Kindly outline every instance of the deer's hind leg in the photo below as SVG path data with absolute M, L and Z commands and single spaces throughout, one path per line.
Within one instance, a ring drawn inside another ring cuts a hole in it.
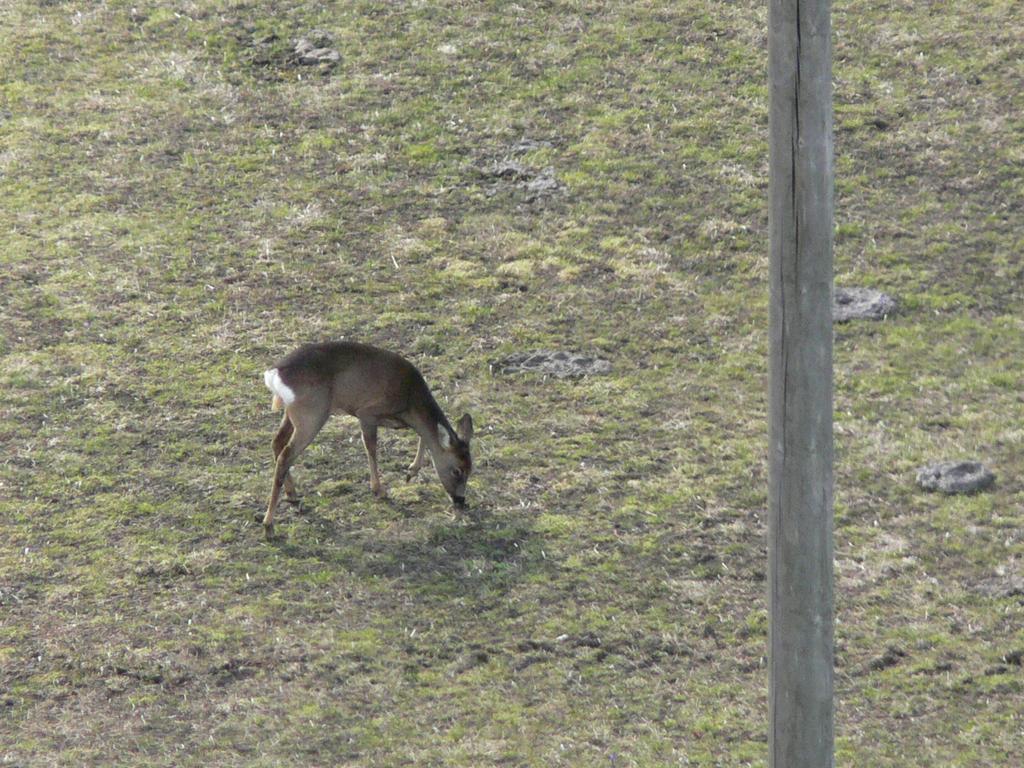
M 310 394 L 297 400 L 286 409 L 286 416 L 291 425 L 291 435 L 277 453 L 273 485 L 267 509 L 263 519 L 263 525 L 266 537 L 271 538 L 273 534 L 273 516 L 278 504 L 281 491 L 285 484 L 290 468 L 301 453 L 314 439 L 330 415 L 329 398 L 326 392 Z
M 275 463 L 281 452 L 289 441 L 294 431 L 294 428 L 287 413 L 285 413 L 278 431 L 273 440 L 273 448 Z M 283 488 L 287 500 L 294 503 L 298 503 L 300 497 L 296 490 L 294 482 L 289 470 L 285 475 Z
M 273 437 L 273 460 L 275 464 L 290 439 L 295 429 L 292 425 L 292 420 L 288 418 L 288 414 L 285 414 L 285 418 L 281 419 L 281 426 Z M 292 478 L 292 474 L 290 470 L 285 476 L 285 498 L 291 502 L 296 502 L 300 499 L 295 487 L 295 482 Z

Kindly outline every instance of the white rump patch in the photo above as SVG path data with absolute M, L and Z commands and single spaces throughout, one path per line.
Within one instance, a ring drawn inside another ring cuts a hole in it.
M 295 401 L 295 392 L 284 383 L 278 371 L 275 367 L 264 372 L 264 380 L 267 387 L 273 393 L 282 399 L 285 405 L 289 405 Z

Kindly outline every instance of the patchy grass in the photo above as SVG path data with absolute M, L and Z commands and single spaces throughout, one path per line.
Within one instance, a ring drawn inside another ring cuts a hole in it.
M 249 0 L 8 0 L 0 12 L 0 367 L 0 761 L 16 765 L 763 765 L 765 760 L 766 15 L 761 3 L 356 3 Z M 1024 749 L 1021 714 L 1024 605 L 1005 585 L 1024 571 L 1024 230 L 1017 210 L 1024 191 L 1023 8 L 1017 2 L 876 5 L 856 0 L 835 6 L 837 281 L 891 291 L 902 310 L 885 322 L 836 328 L 838 763 L 874 765 L 1009 765 Z M 298 341 L 345 336 L 389 346 L 416 359 L 449 412 L 473 411 L 479 432 L 469 514 L 453 517 L 436 482 L 400 483 L 415 442 L 389 433 L 381 450 L 392 502 L 373 501 L 354 424 L 333 421 L 297 469 L 306 513 L 283 509 L 280 540 L 267 545 L 253 520 L 268 492 L 273 418 L 259 372 Z M 565 347 L 611 358 L 614 374 L 575 382 L 489 375 L 488 362 L 518 350 Z M 914 469 L 931 459 L 975 456 L 999 475 L 993 492 L 965 499 L 928 495 L 914 487 Z M 342 61 L 326 71 L 293 63 L 291 41 L 317 27 L 332 35 Z M 511 155 L 533 174 L 551 167 L 558 188 L 540 195 L 480 172 Z

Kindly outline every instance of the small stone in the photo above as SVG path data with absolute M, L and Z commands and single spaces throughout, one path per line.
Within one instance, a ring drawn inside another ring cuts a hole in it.
M 865 288 L 846 288 L 836 287 L 834 291 L 833 304 L 833 318 L 835 322 L 845 322 L 856 319 L 881 320 L 896 310 L 897 306 L 896 300 L 881 291 Z
M 984 490 L 993 485 L 995 481 L 995 475 L 981 463 L 976 461 L 946 461 L 928 465 L 919 469 L 917 473 L 917 484 L 926 491 L 938 491 L 948 494 L 969 494 Z

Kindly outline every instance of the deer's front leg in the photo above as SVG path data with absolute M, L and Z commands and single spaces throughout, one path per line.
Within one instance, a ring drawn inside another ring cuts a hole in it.
M 363 441 L 369 464 L 371 489 L 374 495 L 379 498 L 383 497 L 385 493 L 380 477 L 376 454 L 377 450 L 377 423 L 360 420 Z
M 410 482 L 414 478 L 425 463 L 427 452 L 425 443 L 422 437 L 420 437 L 415 458 L 411 465 L 408 467 L 406 475 L 406 482 Z

